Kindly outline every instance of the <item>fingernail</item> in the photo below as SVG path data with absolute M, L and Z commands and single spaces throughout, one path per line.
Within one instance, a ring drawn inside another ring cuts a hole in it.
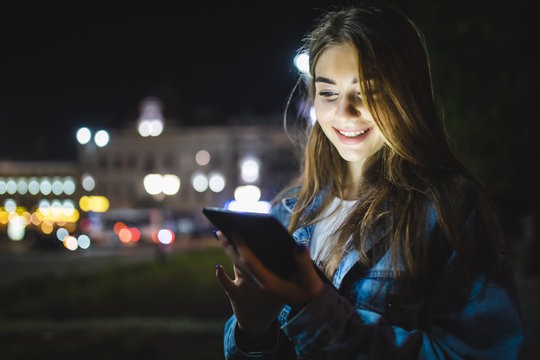
M 216 265 L 216 270 L 219 270 L 221 268 L 221 264 L 217 264 L 219 265 Z
M 298 254 L 300 254 L 304 253 L 305 249 L 306 249 L 306 245 L 303 243 L 299 243 L 296 248 L 297 249 L 295 249 Z
M 213 231 L 214 237 L 217 239 L 215 240 L 219 240 L 218 236 L 217 235 L 217 230 L 215 230 Z

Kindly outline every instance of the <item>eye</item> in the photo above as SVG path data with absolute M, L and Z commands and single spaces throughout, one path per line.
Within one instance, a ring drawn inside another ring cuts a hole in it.
M 325 90 L 319 92 L 319 96 L 321 96 L 330 99 L 336 97 L 337 97 L 338 93 L 333 91 Z

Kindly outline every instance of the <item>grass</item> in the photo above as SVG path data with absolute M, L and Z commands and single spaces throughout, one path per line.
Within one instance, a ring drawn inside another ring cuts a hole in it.
M 186 250 L 170 254 L 164 262 L 150 261 L 132 264 L 108 264 L 91 272 L 73 273 L 60 276 L 50 274 L 23 280 L 0 287 L 0 359 L 66 359 L 70 358 L 131 359 L 159 358 L 164 359 L 222 359 L 222 335 L 224 322 L 232 313 L 226 296 L 215 278 L 215 264 L 225 264 L 227 271 L 228 260 L 221 249 L 208 249 Z

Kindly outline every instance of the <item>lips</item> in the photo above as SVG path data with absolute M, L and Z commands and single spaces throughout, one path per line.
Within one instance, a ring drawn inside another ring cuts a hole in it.
M 371 127 L 367 127 L 367 128 L 355 130 L 346 130 L 334 128 L 334 132 L 335 131 L 340 142 L 346 145 L 352 145 L 357 144 L 363 142 L 370 133 Z

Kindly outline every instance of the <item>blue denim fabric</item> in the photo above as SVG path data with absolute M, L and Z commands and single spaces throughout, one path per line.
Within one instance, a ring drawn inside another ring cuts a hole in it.
M 354 272 L 358 257 L 356 251 L 351 251 L 342 261 L 333 279 L 334 287 L 326 284 L 324 291 L 309 302 L 305 307 L 294 313 L 289 306 L 285 306 L 278 318 L 279 332 L 267 335 L 275 338 L 274 345 L 258 351 L 244 351 L 237 345 L 235 336 L 236 322 L 234 314 L 225 325 L 224 350 L 226 359 L 517 359 L 524 339 L 520 311 L 511 268 L 507 259 L 503 259 L 507 269 L 495 278 L 480 274 L 468 280 L 460 271 L 456 254 L 452 252 L 441 270 L 441 275 L 431 288 L 412 293 L 400 291 L 394 282 L 390 254 L 385 254 L 368 272 Z M 295 197 L 283 200 L 272 209 L 272 215 L 287 226 L 296 201 Z M 292 234 L 296 241 L 309 244 L 314 226 L 308 226 L 297 230 Z M 428 227 L 434 228 L 436 218 L 433 210 L 426 222 Z M 314 203 L 314 209 L 320 206 L 320 196 Z

